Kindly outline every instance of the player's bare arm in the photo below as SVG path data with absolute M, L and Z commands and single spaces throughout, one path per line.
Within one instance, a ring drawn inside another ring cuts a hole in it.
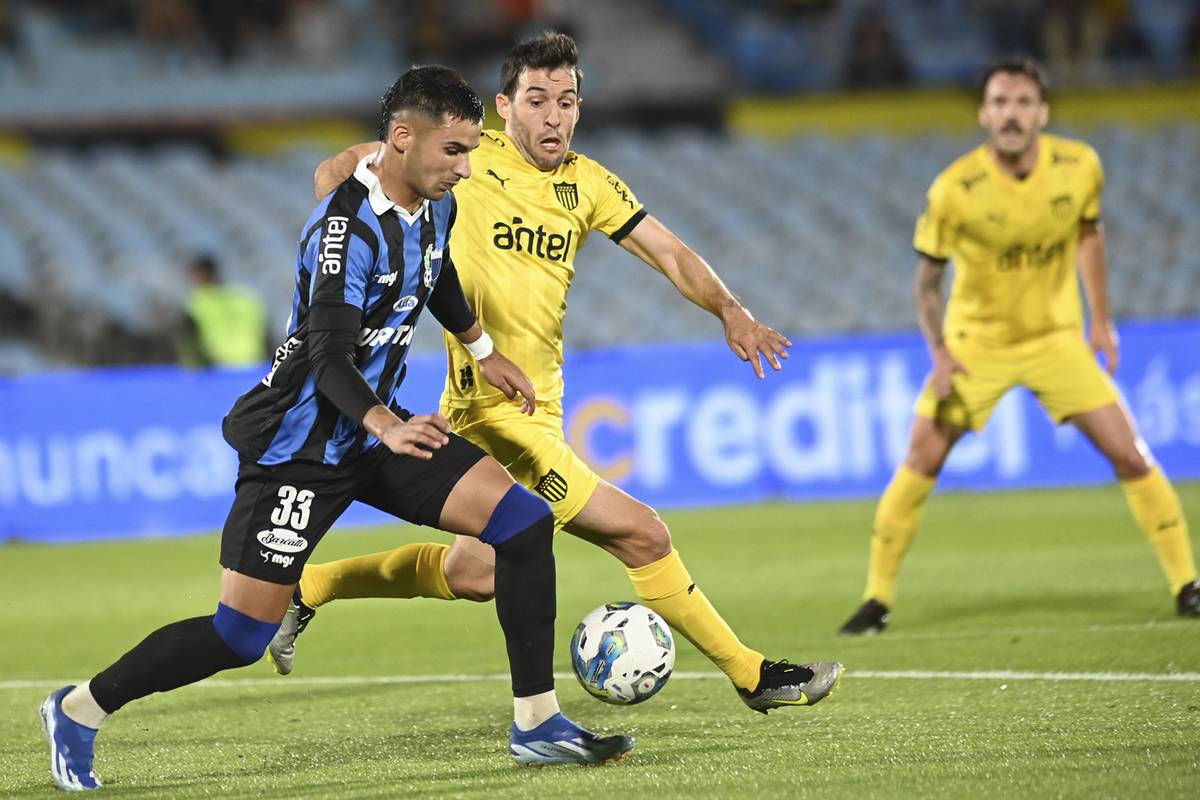
M 722 320 L 728 345 L 739 358 L 750 363 L 757 377 L 762 380 L 764 373 L 761 362 L 763 357 L 777 372 L 781 367 L 780 360 L 788 357 L 787 349 L 793 344 L 780 333 L 756 320 L 728 289 L 709 264 L 652 215 L 647 215 L 619 244 L 668 278 L 684 297 Z
M 1078 252 L 1078 266 L 1090 314 L 1089 343 L 1095 353 L 1104 352 L 1107 372 L 1114 375 L 1118 365 L 1119 353 L 1119 339 L 1112 320 L 1107 285 L 1107 270 L 1103 226 L 1098 222 L 1085 222 L 1080 225 Z
M 511 401 L 521 396 L 521 412 L 532 416 L 536 407 L 535 390 L 529 378 L 518 366 L 499 351 L 493 348 L 490 354 L 476 360 L 482 378 L 498 389 Z M 484 331 L 477 321 L 469 330 L 454 334 L 461 343 L 469 349 L 483 338 Z
M 315 194 L 318 199 L 325 197 L 344 181 L 352 175 L 361 159 L 378 151 L 380 142 L 366 142 L 351 147 L 325 160 L 319 164 L 314 174 L 314 182 Z
M 942 288 L 947 264 L 924 255 L 919 255 L 914 282 L 914 293 L 917 310 L 917 322 L 931 354 L 933 365 L 930 379 L 939 398 L 945 400 L 953 391 L 953 376 L 957 373 L 966 374 L 966 370 L 949 351 L 945 343 L 943 328 L 943 309 Z

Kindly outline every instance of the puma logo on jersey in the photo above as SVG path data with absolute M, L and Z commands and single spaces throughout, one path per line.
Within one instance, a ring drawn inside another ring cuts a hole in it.
M 505 183 L 511 178 L 503 178 L 500 176 L 493 170 L 489 168 L 485 174 L 493 178 L 499 182 L 502 189 L 506 190 Z

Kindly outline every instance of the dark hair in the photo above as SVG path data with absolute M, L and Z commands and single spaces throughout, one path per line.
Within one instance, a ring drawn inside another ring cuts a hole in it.
M 200 278 L 214 282 L 219 281 L 220 275 L 220 271 L 217 263 L 215 259 L 211 254 L 206 253 L 202 253 L 197 255 L 193 258 L 190 266 L 193 273 Z
M 465 80 L 456 72 L 448 67 L 432 65 L 412 67 L 397 79 L 382 97 L 378 131 L 380 140 L 386 142 L 391 123 L 396 114 L 405 111 L 416 111 L 438 122 L 448 114 L 451 118 L 483 123 L 484 109 L 480 98 Z
M 984 100 L 988 83 L 993 76 L 1000 73 L 1019 75 L 1026 77 L 1038 87 L 1040 100 L 1046 101 L 1049 84 L 1047 74 L 1041 65 L 1030 57 L 1015 55 L 1002 58 L 989 65 L 980 78 L 977 88 L 980 101 Z
M 552 69 L 562 67 L 570 67 L 574 69 L 577 90 L 581 92 L 582 88 L 583 71 L 578 65 L 578 49 L 576 43 L 572 37 L 564 33 L 553 31 L 546 31 L 538 36 L 522 41 L 510 50 L 503 63 L 501 70 L 501 92 L 510 98 L 514 96 L 520 74 L 525 70 L 544 69 Z

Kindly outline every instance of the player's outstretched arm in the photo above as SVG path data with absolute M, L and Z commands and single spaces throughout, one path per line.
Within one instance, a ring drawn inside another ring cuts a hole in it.
M 1098 221 L 1082 223 L 1080 227 L 1078 250 L 1078 266 L 1091 318 L 1088 339 L 1094 352 L 1104 352 L 1107 370 L 1110 375 L 1115 373 L 1119 359 L 1119 339 L 1112 320 L 1108 293 L 1105 245 L 1103 228 Z
M 722 320 L 728 345 L 739 358 L 750 363 L 757 377 L 761 380 L 764 376 L 761 359 L 765 358 L 775 371 L 781 368 L 780 360 L 788 357 L 789 340 L 770 327 L 758 322 L 727 288 L 709 264 L 652 215 L 646 215 L 619 244 L 665 276 L 687 299 Z
M 332 157 L 325 160 L 319 164 L 314 173 L 314 185 L 316 198 L 322 199 L 353 174 L 359 161 L 366 156 L 376 153 L 380 146 L 380 142 L 369 142 L 353 146 Z
M 966 374 L 966 370 L 949 351 L 946 346 L 943 332 L 942 285 L 944 279 L 946 263 L 921 254 L 918 259 L 914 282 L 914 293 L 917 309 L 917 321 L 929 349 L 933 362 L 933 367 L 930 378 L 939 399 L 946 399 L 953 390 L 953 377 L 956 372 Z

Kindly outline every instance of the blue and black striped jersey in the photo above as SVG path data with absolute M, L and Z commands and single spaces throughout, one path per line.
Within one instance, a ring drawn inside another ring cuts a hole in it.
M 437 282 L 444 260 L 449 263 L 448 242 L 457 207 L 450 191 L 441 200 L 424 202 L 414 215 L 394 205 L 383 192 L 377 177 L 366 167 L 371 158 L 363 160 L 353 175 L 318 205 L 304 226 L 297 253 L 295 289 L 285 342 L 277 348 L 269 373 L 255 387 L 238 399 L 223 423 L 225 438 L 244 457 L 266 466 L 299 460 L 337 465 L 346 457 L 380 444 L 360 426 L 361 418 L 349 418 L 318 387 L 318 375 L 314 372 L 312 340 L 326 323 L 314 324 L 314 317 L 352 325 L 356 311 L 358 329 L 352 361 L 380 402 L 395 409 L 415 324 Z

